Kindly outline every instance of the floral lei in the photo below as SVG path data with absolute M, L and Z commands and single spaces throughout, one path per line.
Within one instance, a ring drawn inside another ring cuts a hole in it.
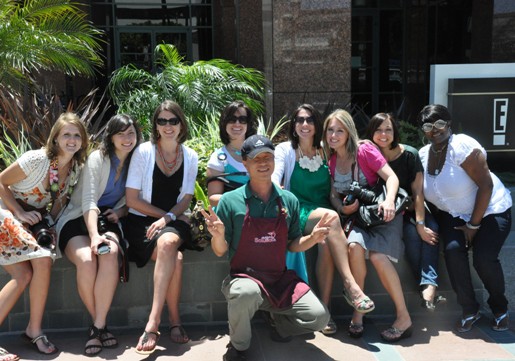
M 53 201 L 60 197 L 67 183 L 68 183 L 66 198 L 69 199 L 78 180 L 78 169 L 76 161 L 72 159 L 72 164 L 68 172 L 68 182 L 65 182 L 61 187 L 59 187 L 58 170 L 58 160 L 56 156 L 50 161 L 49 176 L 50 190 L 51 196 Z

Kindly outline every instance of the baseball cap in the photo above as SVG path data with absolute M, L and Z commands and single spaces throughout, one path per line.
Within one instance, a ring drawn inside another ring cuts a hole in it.
M 262 135 L 256 135 L 251 136 L 244 141 L 241 151 L 244 156 L 251 159 L 255 158 L 257 155 L 263 152 L 267 152 L 273 154 L 275 148 L 271 141 L 266 137 Z

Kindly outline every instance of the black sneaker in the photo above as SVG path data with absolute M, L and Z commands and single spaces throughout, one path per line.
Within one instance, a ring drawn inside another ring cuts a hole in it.
M 225 347 L 227 347 L 228 351 L 224 354 L 223 359 L 223 361 L 245 361 L 246 359 L 246 355 L 245 357 L 244 351 L 239 351 L 235 349 L 231 342 Z

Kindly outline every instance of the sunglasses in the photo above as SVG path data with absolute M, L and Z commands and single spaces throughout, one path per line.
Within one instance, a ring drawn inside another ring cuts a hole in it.
M 315 118 L 312 116 L 307 117 L 303 117 L 297 116 L 299 117 L 295 117 L 295 123 L 302 124 L 305 122 L 306 122 L 310 125 L 313 125 L 315 121 Z
M 440 119 L 433 123 L 424 123 L 421 128 L 422 128 L 423 131 L 427 133 L 430 132 L 435 128 L 438 130 L 441 130 L 445 128 L 446 125 L 447 127 L 448 121 L 442 120 Z
M 157 118 L 156 123 L 160 126 L 164 126 L 167 124 L 173 125 L 174 126 L 180 123 L 180 122 L 179 118 L 175 117 L 173 117 L 168 119 L 164 118 Z
M 230 124 L 234 124 L 237 122 L 238 122 L 243 125 L 247 124 L 248 122 L 248 117 L 246 116 L 232 116 L 228 118 L 227 123 Z

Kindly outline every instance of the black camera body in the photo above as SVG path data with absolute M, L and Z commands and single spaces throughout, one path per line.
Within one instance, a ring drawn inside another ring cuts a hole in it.
M 45 219 L 44 219 L 32 226 L 31 225 L 30 229 L 32 233 L 38 244 L 42 247 L 50 249 L 55 242 L 55 233 L 49 229 L 51 228 L 48 223 Z
M 345 205 L 353 203 L 355 198 L 359 199 L 361 201 L 366 204 L 371 204 L 375 203 L 376 195 L 373 191 L 361 188 L 358 182 L 354 181 L 350 186 L 349 190 L 349 194 L 347 196 L 345 200 Z
M 102 214 L 99 214 L 97 223 L 98 233 L 103 234 L 101 233 L 106 233 L 108 230 L 108 225 L 109 221 L 106 215 Z

